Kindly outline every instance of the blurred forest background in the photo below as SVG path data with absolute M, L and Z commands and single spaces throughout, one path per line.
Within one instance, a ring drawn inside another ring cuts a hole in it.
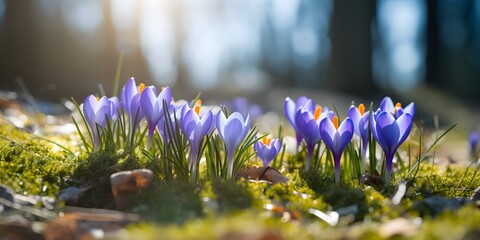
M 131 75 L 138 81 L 159 86 L 170 85 L 179 98 L 193 98 L 198 91 L 204 92 L 203 97 L 231 98 L 235 95 L 246 96 L 256 101 L 267 101 L 272 91 L 284 89 L 286 93 L 276 100 L 281 105 L 285 96 L 295 95 L 292 89 L 318 90 L 318 94 L 333 92 L 377 100 L 389 93 L 403 101 L 415 101 L 420 110 L 431 110 L 450 121 L 470 115 L 480 102 L 480 0 L 371 0 L 367 1 L 327 0 L 201 0 L 197 1 L 143 0 L 91 0 L 73 1 L 51 0 L 0 0 L 0 89 L 19 91 L 19 78 L 36 98 L 52 101 L 73 97 L 80 99 L 97 90 L 99 82 L 111 94 L 118 58 L 123 51 L 122 83 Z M 477 121 L 468 123 L 473 128 Z

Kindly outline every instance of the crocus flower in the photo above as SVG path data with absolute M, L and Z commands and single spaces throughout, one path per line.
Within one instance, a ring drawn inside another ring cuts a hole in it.
M 370 113 L 369 111 L 365 112 L 365 108 L 364 104 L 359 104 L 358 108 L 352 104 L 348 112 L 348 116 L 352 119 L 354 126 L 355 133 L 360 137 L 362 148 L 361 146 L 362 169 L 362 173 L 365 173 L 366 167 L 366 153 L 369 141 L 369 123 Z
M 321 140 L 319 129 L 319 125 L 320 121 L 324 118 L 328 118 L 333 117 L 334 113 L 330 111 L 322 111 L 322 107 L 317 106 L 314 112 L 307 108 L 299 108 L 295 115 L 295 125 L 300 136 L 305 140 L 307 149 L 307 155 L 305 167 L 305 172 L 309 171 L 311 159 L 315 145 Z
M 267 167 L 273 159 L 277 156 L 280 151 L 281 147 L 281 144 L 280 139 L 272 139 L 266 136 L 259 141 L 257 141 L 254 145 L 254 152 L 255 150 L 257 156 L 262 160 L 264 168 L 265 167 Z
M 315 112 L 315 106 L 313 100 L 309 99 L 308 98 L 304 96 L 300 96 L 295 103 L 292 99 L 291 100 L 288 96 L 285 100 L 284 105 L 284 109 L 285 115 L 287 119 L 296 133 L 297 147 L 299 146 L 302 140 L 302 136 L 299 132 L 295 121 L 295 116 L 298 110 L 301 108 L 305 109 L 311 112 Z
M 193 109 L 186 104 L 184 106 L 181 111 L 181 116 L 179 121 L 180 129 L 185 135 L 190 144 L 189 166 L 191 173 L 191 177 L 194 182 L 196 179 L 197 165 L 198 159 L 200 152 L 201 143 L 204 138 L 207 134 L 213 130 L 214 117 L 212 111 L 208 110 L 203 116 L 200 116 L 201 101 L 197 100 Z
M 129 78 L 127 82 L 121 91 L 121 101 L 125 111 L 129 118 L 129 139 L 132 139 L 136 128 L 144 116 L 142 111 L 140 107 L 140 98 L 145 86 L 142 82 L 137 88 L 134 78 Z
M 406 106 L 408 107 L 402 108 L 402 107 L 401 103 L 397 102 L 394 106 L 392 99 L 387 96 L 381 101 L 379 110 L 394 113 L 395 117 L 396 118 L 397 118 L 402 114 L 405 112 L 411 114 L 409 115 L 413 118 L 415 114 L 415 106 L 413 102 L 408 105 Z
M 413 117 L 409 113 L 405 112 L 396 119 L 394 113 L 386 111 L 382 111 L 375 117 L 371 118 L 372 125 L 371 129 L 374 137 L 381 147 L 385 154 L 386 160 L 386 171 L 385 182 L 388 186 L 390 179 L 393 159 L 396 152 L 399 147 L 406 139 L 410 133 L 413 121 Z
M 343 152 L 345 148 L 350 142 L 353 136 L 354 132 L 354 124 L 352 120 L 348 116 L 339 126 L 338 117 L 334 115 L 332 119 L 328 118 L 324 118 L 320 123 L 320 127 L 319 132 L 323 141 L 332 154 L 334 159 L 335 171 L 335 177 L 336 183 L 340 183 L 340 160 Z
M 245 120 L 242 115 L 238 112 L 234 112 L 227 118 L 224 112 L 220 111 L 217 115 L 216 120 L 216 126 L 218 133 L 224 144 L 226 149 L 227 159 L 228 160 L 227 165 L 228 177 L 233 177 L 233 158 L 238 147 L 243 140 L 246 136 L 250 128 L 250 117 L 248 114 Z
M 155 87 L 150 86 L 145 88 L 141 94 L 140 101 L 140 106 L 148 125 L 147 150 L 150 146 L 151 140 L 158 122 L 164 115 L 163 111 L 164 106 L 163 104 L 165 100 L 168 106 L 171 102 L 171 92 L 169 86 L 162 89 L 161 93 L 157 96 Z
M 469 136 L 470 154 L 471 157 L 475 157 L 476 151 L 477 151 L 477 147 L 479 139 L 479 132 L 477 131 L 472 131 Z
M 98 150 L 100 143 L 100 138 L 102 129 L 106 126 L 107 122 L 111 117 L 111 105 L 107 97 L 103 97 L 99 99 L 92 95 L 90 95 L 84 100 L 83 107 L 83 113 L 86 121 L 88 125 L 91 130 L 93 136 L 94 150 Z

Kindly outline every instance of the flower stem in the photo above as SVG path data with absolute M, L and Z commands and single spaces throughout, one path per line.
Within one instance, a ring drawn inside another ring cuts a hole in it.
M 385 184 L 387 187 L 390 183 L 391 175 L 392 168 L 393 158 L 395 154 L 395 152 L 394 152 L 390 154 L 386 154 L 386 165 L 385 180 Z
M 340 163 L 341 153 L 340 156 L 334 156 L 334 163 L 335 167 L 334 165 L 335 173 L 335 181 L 337 184 L 340 183 Z

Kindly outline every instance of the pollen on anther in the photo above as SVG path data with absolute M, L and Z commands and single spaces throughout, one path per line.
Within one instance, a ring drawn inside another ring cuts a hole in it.
M 272 139 L 268 137 L 264 137 L 263 139 L 262 137 L 262 143 L 267 146 L 269 146 Z
M 395 108 L 401 108 L 402 106 L 400 102 L 397 102 L 395 106 Z
M 337 131 L 339 126 L 339 121 L 338 116 L 334 116 L 333 118 L 333 122 L 332 120 L 334 126 Z
M 360 113 L 361 116 L 363 116 L 365 112 L 365 107 L 363 103 L 361 103 L 360 105 L 359 103 L 358 109 Z
M 202 100 L 198 99 L 195 104 L 194 109 L 194 110 L 197 114 L 198 116 L 200 113 L 201 105 L 201 101 Z
M 145 88 L 145 84 L 141 83 L 139 86 L 139 93 L 142 93 Z
M 322 107 L 321 106 L 317 106 L 314 113 L 314 119 L 317 120 L 318 120 L 318 119 L 320 116 L 322 111 Z

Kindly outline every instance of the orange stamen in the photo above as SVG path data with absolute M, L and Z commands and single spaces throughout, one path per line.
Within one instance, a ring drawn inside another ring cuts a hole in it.
M 336 130 L 338 130 L 339 125 L 339 121 L 338 116 L 334 116 L 333 119 L 333 124 Z
M 361 116 L 363 116 L 365 112 L 365 107 L 363 103 L 361 103 L 360 105 L 359 103 L 358 109 L 360 113 Z
M 195 104 L 194 106 L 194 110 L 197 114 L 198 115 L 200 114 L 200 110 L 202 101 L 199 99 L 198 99 Z
M 320 116 L 322 111 L 322 107 L 320 106 L 316 106 L 316 108 L 314 114 L 314 119 L 317 120 L 318 120 L 318 119 Z
M 263 139 L 262 137 L 262 143 L 267 146 L 269 146 L 271 142 L 272 139 L 268 137 L 264 137 Z
M 402 106 L 400 102 L 397 102 L 395 106 L 395 108 L 401 108 Z
M 145 84 L 141 83 L 139 86 L 139 93 L 142 93 L 145 88 Z

